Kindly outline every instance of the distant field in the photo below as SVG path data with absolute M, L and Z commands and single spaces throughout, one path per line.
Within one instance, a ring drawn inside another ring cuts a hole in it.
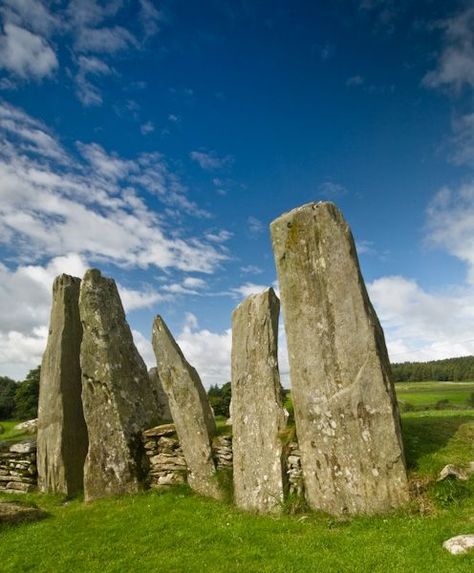
M 0 433 L 0 442 L 5 441 L 5 442 L 18 441 L 29 436 L 27 433 L 16 430 L 14 430 L 15 425 L 16 425 L 20 422 L 18 421 L 7 420 L 9 421 L 0 421 L 0 425 L 3 429 L 3 432 Z
M 435 408 L 438 403 L 444 400 L 448 400 L 450 405 L 456 408 L 469 408 L 468 400 L 474 392 L 474 382 L 435 382 L 420 382 L 396 383 L 395 387 L 398 400 L 418 409 L 430 409 Z

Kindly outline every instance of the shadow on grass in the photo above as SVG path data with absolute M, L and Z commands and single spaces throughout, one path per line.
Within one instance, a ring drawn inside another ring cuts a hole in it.
M 444 447 L 448 445 L 449 441 L 454 437 L 462 425 L 473 421 L 472 416 L 461 416 L 457 415 L 452 417 L 445 416 L 415 417 L 402 419 L 402 433 L 408 469 L 418 469 L 419 461 L 423 456 L 437 452 Z

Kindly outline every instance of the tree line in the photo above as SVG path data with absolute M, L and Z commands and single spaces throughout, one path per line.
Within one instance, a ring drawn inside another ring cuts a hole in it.
M 474 381 L 474 356 L 459 357 L 425 362 L 405 362 L 392 364 L 393 381 L 398 382 L 421 381 Z M 23 420 L 35 418 L 37 414 L 39 390 L 40 366 L 30 370 L 24 380 L 19 382 L 5 376 L 0 376 L 0 420 L 16 419 Z M 216 415 L 229 417 L 229 409 L 231 397 L 231 385 L 229 381 L 221 386 L 214 385 L 209 388 L 208 395 L 210 403 Z
M 452 358 L 423 362 L 410 362 L 396 363 L 392 364 L 393 381 L 398 382 L 421 381 L 474 381 L 474 356 L 465 356 L 463 357 Z
M 0 376 L 0 420 L 6 420 L 10 419 L 25 420 L 37 417 L 39 390 L 40 368 L 39 366 L 30 371 L 24 380 L 19 382 L 5 376 Z

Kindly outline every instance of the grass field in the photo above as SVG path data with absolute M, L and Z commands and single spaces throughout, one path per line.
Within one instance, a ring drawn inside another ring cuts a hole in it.
M 435 408 L 438 403 L 448 400 L 450 406 L 467 408 L 469 399 L 474 392 L 474 382 L 411 382 L 409 383 L 399 383 L 395 384 L 397 398 L 403 402 L 417 409 Z
M 317 513 L 265 517 L 246 514 L 229 505 L 198 497 L 185 488 L 105 500 L 86 505 L 79 500 L 65 502 L 61 498 L 36 494 L 16 498 L 36 503 L 50 514 L 41 522 L 0 529 L 0 573 L 34 572 L 43 573 L 101 572 L 214 573 L 303 573 L 430 572 L 443 573 L 473 572 L 474 555 L 452 556 L 442 548 L 442 542 L 449 537 L 463 533 L 474 533 L 474 476 L 467 482 L 436 482 L 437 473 L 447 463 L 465 465 L 474 460 L 474 410 L 435 410 L 408 412 L 402 416 L 402 428 L 411 485 L 418 493 L 406 509 L 387 516 L 338 519 Z M 445 390 L 435 388 L 435 395 L 445 397 Z M 0 499 L 13 499 L 5 493 Z

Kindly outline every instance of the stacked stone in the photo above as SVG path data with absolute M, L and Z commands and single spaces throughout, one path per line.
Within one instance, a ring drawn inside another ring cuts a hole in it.
M 215 438 L 213 444 L 213 456 L 216 467 L 218 470 L 223 469 L 232 469 L 233 463 L 232 440 L 232 436 L 220 436 Z
M 176 430 L 174 424 L 165 424 L 147 430 L 143 432 L 144 447 L 149 460 L 149 483 L 152 488 L 160 488 L 172 485 L 181 484 L 187 482 L 187 466 L 183 453 L 176 435 Z
M 36 440 L 29 441 L 15 444 L 0 452 L 0 491 L 10 493 L 27 493 L 33 491 L 36 487 L 37 481 L 36 458 Z
M 286 452 L 287 456 L 286 472 L 288 483 L 288 491 L 290 495 L 294 495 L 302 497 L 304 493 L 304 481 L 301 463 L 301 456 L 297 442 L 293 441 L 288 444 Z

